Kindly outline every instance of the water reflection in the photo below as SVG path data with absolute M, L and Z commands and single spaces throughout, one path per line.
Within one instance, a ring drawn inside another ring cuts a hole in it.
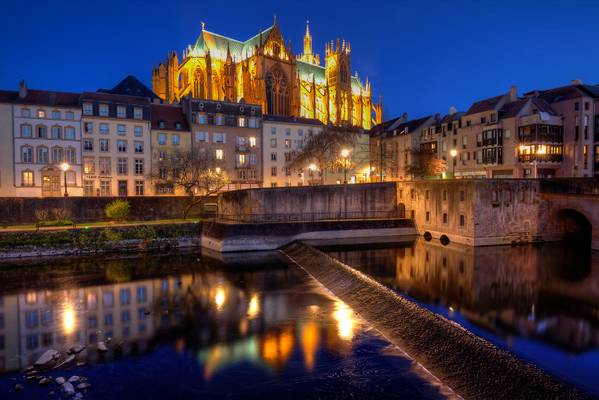
M 173 373 L 175 379 L 190 390 L 206 390 L 206 385 L 219 385 L 223 378 L 230 383 L 221 395 L 245 379 L 249 389 L 264 380 L 264 375 L 281 379 L 288 385 L 297 384 L 295 378 L 288 381 L 285 376 L 326 374 L 327 380 L 320 380 L 326 397 L 336 380 L 348 379 L 346 365 L 356 365 L 370 350 L 354 354 L 355 347 L 383 349 L 386 343 L 373 332 L 365 333 L 365 326 L 344 303 L 331 299 L 301 269 L 285 267 L 279 261 L 263 260 L 249 267 L 247 258 L 243 269 L 191 255 L 107 260 L 91 260 L 87 259 L 49 262 L 41 265 L 5 267 L 0 273 L 0 372 L 6 374 L 22 370 L 48 348 L 64 351 L 75 345 L 90 346 L 79 355 L 79 360 L 86 362 L 85 370 L 76 372 L 88 376 L 104 371 L 101 380 L 108 382 L 104 386 L 94 383 L 96 398 L 113 397 L 115 381 L 124 398 L 128 387 L 120 382 L 124 377 L 162 380 L 164 374 Z M 399 368 L 390 361 L 377 362 L 389 356 L 377 354 L 370 362 L 376 372 L 351 368 L 352 380 L 366 379 L 353 393 L 376 391 L 376 375 L 381 374 L 384 385 L 409 383 L 408 388 L 424 386 L 416 391 L 420 398 L 439 398 L 438 390 L 418 377 L 410 377 L 409 362 Z M 109 352 L 100 354 L 94 349 L 96 342 L 112 338 Z M 154 397 L 161 393 L 148 390 L 146 397 Z M 307 397 L 308 392 L 298 391 L 298 397 Z M 153 363 L 145 360 L 161 354 Z M 12 382 L 8 376 L 0 386 Z M 188 365 L 189 356 L 196 362 Z M 41 393 L 31 393 L 32 399 Z
M 412 243 L 394 247 L 348 249 L 336 248 L 325 249 L 333 256 L 375 278 L 382 283 L 414 299 L 433 311 L 443 314 L 500 345 L 504 345 L 560 375 L 574 381 L 599 394 L 599 384 L 587 377 L 599 372 L 599 253 L 559 244 L 512 247 L 505 246 L 472 248 L 452 244 L 445 246 L 432 242 L 418 240 Z M 566 363 L 571 371 L 564 371 Z

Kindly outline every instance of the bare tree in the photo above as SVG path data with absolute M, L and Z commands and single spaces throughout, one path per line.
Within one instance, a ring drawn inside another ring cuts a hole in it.
M 218 167 L 215 159 L 206 152 L 194 150 L 196 151 L 176 151 L 161 159 L 155 164 L 149 178 L 159 185 L 168 185 L 174 189 L 178 188 L 182 189 L 189 198 L 188 203 L 184 210 L 183 218 L 186 219 L 192 208 L 201 203 L 203 197 L 213 195 L 219 192 L 229 181 L 226 173 Z
M 353 168 L 353 160 L 344 160 L 340 158 L 341 149 L 345 147 L 351 148 L 355 145 L 358 135 L 357 130 L 346 129 L 337 127 L 327 126 L 320 133 L 309 138 L 303 147 L 287 165 L 288 167 L 300 170 L 308 167 L 308 165 L 314 163 L 321 172 L 321 183 L 323 183 L 326 171 L 338 168 L 345 168 L 349 169 Z
M 410 151 L 411 157 L 411 163 L 406 166 L 406 172 L 416 178 L 425 178 L 436 177 L 446 170 L 447 167 L 445 161 L 437 159 L 434 153 L 428 150 L 422 149 L 413 149 Z

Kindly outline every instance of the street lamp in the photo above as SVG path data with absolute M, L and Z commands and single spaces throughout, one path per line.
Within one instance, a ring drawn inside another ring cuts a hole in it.
M 349 156 L 350 152 L 348 149 L 345 148 L 341 150 L 341 155 L 344 160 L 344 184 L 347 184 L 347 160 Z
M 455 157 L 456 157 L 458 152 L 457 151 L 456 149 L 452 149 L 450 152 L 450 154 L 452 158 L 452 178 L 456 179 L 455 178 Z
M 313 184 L 314 182 L 314 175 L 315 173 L 318 169 L 317 165 L 315 163 L 311 163 L 308 165 L 308 169 L 310 172 L 310 176 L 311 178 L 309 184 Z
M 68 171 L 70 167 L 69 163 L 65 162 L 64 162 L 60 165 L 60 169 L 64 172 L 64 187 L 65 191 L 64 193 L 64 197 L 68 197 L 67 182 L 67 171 Z

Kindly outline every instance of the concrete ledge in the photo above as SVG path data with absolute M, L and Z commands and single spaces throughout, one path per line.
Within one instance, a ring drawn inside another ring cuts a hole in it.
M 401 237 L 417 235 L 412 221 L 405 219 L 392 219 L 390 220 L 358 220 L 324 221 L 289 223 L 240 224 L 216 222 L 207 223 L 204 227 L 201 239 L 201 247 L 218 252 L 267 251 L 278 249 L 297 240 L 307 240 L 325 245 L 350 243 L 369 243 L 385 241 L 394 241 Z

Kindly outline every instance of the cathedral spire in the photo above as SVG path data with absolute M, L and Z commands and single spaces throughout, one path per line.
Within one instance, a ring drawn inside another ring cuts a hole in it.
M 310 34 L 309 25 L 309 21 L 307 21 L 306 24 L 306 32 L 304 38 L 304 47 L 303 52 L 304 56 L 310 56 L 313 54 L 312 51 L 312 38 Z

